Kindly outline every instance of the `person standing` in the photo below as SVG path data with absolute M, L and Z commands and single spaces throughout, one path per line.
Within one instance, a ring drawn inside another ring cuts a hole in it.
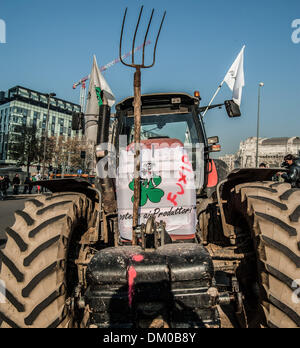
M 34 174 L 32 177 L 32 185 L 36 186 L 35 185 L 34 183 L 37 181 L 37 174 Z M 38 188 L 37 191 L 38 193 Z
M 30 177 L 26 177 L 26 178 L 24 182 L 24 187 L 23 194 L 26 194 L 28 190 L 28 192 L 30 191 L 29 187 L 30 189 L 31 182 Z
M 33 186 L 32 179 L 33 178 L 29 177 L 29 185 L 28 183 L 29 194 L 33 193 L 32 192 Z
M 0 176 L 0 200 L 4 200 L 4 199 L 6 195 L 5 194 L 6 188 L 6 184 L 5 180 L 3 176 Z
M 36 181 L 38 181 L 42 180 L 41 174 L 39 173 L 37 173 L 35 177 L 36 179 Z M 37 193 L 40 194 L 41 192 L 41 186 L 39 185 L 37 185 Z
M 18 195 L 19 193 L 20 179 L 18 174 L 17 173 L 13 179 L 12 183 L 13 187 L 13 193 L 14 195 Z
M 5 181 L 5 191 L 4 193 L 6 198 L 7 194 L 7 191 L 11 183 L 11 182 L 8 175 L 5 175 L 4 179 Z

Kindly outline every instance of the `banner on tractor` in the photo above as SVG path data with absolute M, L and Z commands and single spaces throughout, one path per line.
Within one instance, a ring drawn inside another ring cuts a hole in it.
M 166 231 L 171 235 L 178 235 L 187 236 L 195 234 L 196 224 L 196 191 L 193 168 L 187 152 L 183 147 L 169 148 L 158 148 L 152 147 L 151 149 L 145 148 L 141 150 L 141 169 L 140 173 L 141 179 L 141 194 L 139 214 L 139 224 L 146 223 L 149 217 L 154 216 L 157 222 L 163 220 L 166 224 Z M 122 150 L 120 154 L 119 173 L 117 180 L 117 196 L 119 216 L 119 224 L 120 234 L 122 239 L 131 240 L 132 225 L 134 182 L 134 153 L 129 149 Z

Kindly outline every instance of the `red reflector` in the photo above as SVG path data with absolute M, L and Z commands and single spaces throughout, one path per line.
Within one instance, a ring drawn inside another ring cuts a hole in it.
M 217 152 L 221 151 L 221 145 L 217 144 L 218 145 L 212 145 L 211 148 L 211 152 Z
M 218 183 L 218 175 L 217 170 L 215 164 L 216 163 L 212 160 L 209 164 L 209 170 L 208 181 L 208 185 L 206 185 L 210 188 L 211 187 L 215 187 Z

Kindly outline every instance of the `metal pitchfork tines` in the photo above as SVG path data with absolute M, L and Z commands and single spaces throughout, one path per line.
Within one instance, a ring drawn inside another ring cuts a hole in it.
M 119 57 L 123 65 L 137 69 L 135 70 L 134 77 L 134 147 L 135 148 L 134 163 L 135 168 L 134 175 L 134 193 L 133 214 L 132 237 L 132 244 L 137 245 L 136 234 L 136 230 L 138 226 L 140 195 L 140 141 L 141 119 L 141 68 L 149 68 L 153 67 L 155 63 L 156 51 L 158 41 L 163 23 L 167 12 L 165 10 L 156 39 L 153 54 L 153 60 L 151 65 L 145 65 L 145 47 L 147 38 L 151 24 L 154 12 L 153 8 L 151 14 L 148 24 L 143 43 L 142 60 L 142 64 L 136 64 L 134 51 L 135 45 L 135 41 L 139 26 L 143 10 L 143 6 L 142 5 L 139 15 L 132 43 L 132 64 L 125 63 L 122 58 L 122 44 L 124 27 L 127 13 L 127 7 L 125 10 L 120 38 Z

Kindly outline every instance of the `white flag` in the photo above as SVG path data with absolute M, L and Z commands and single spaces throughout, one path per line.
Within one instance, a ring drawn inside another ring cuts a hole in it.
M 242 89 L 245 85 L 244 74 L 244 51 L 245 47 L 244 45 L 241 51 L 232 65 L 225 77 L 224 80 L 227 84 L 229 88 L 233 91 L 233 98 L 234 102 L 240 106 L 241 102 L 242 93 Z
M 95 143 L 96 142 L 98 125 L 97 123 L 99 114 L 99 107 L 103 102 L 100 96 L 100 92 L 102 91 L 107 100 L 109 106 L 111 107 L 115 102 L 115 98 L 108 84 L 98 68 L 97 61 L 94 54 L 93 61 L 93 65 L 90 77 L 89 87 L 87 99 L 87 103 L 85 115 L 86 132 L 85 135 L 87 139 Z

